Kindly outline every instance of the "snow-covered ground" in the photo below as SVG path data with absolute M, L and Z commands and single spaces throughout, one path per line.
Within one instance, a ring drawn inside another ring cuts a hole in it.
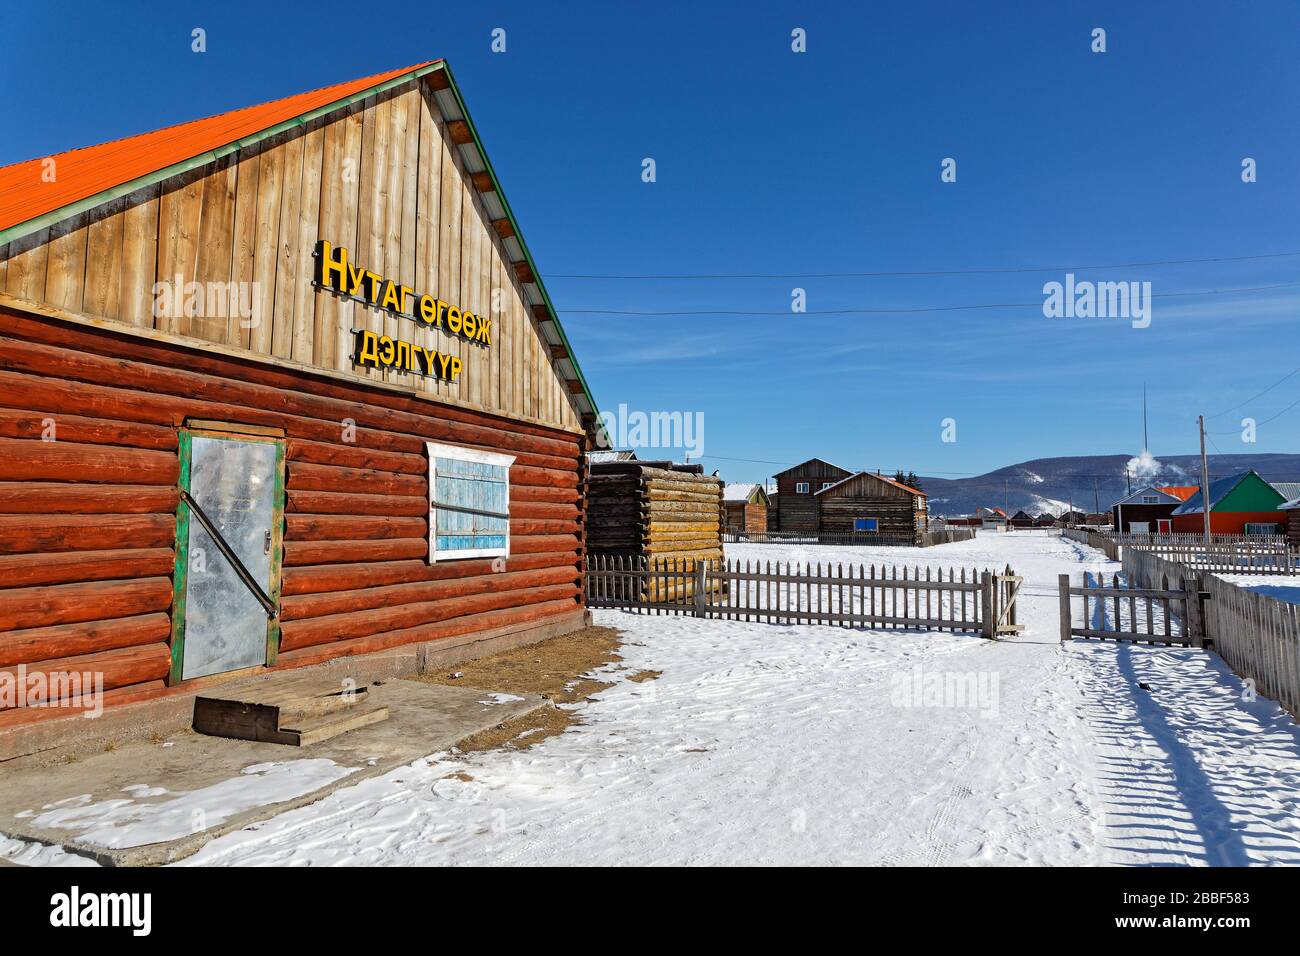
M 214 841 L 186 863 L 197 864 L 996 864 L 1183 864 L 1300 863 L 1300 730 L 1272 701 L 1243 699 L 1242 685 L 1217 658 L 1200 650 L 1082 641 L 1059 644 L 1057 574 L 1117 570 L 1091 548 L 1046 533 L 981 533 L 975 540 L 923 550 L 737 545 L 728 554 L 744 559 L 1012 567 L 1026 576 L 1019 619 L 1028 626 L 1019 640 L 995 643 L 945 632 L 869 631 L 597 612 L 596 620 L 625 632 L 624 663 L 598 672 L 616 683 L 582 708 L 584 723 L 527 751 L 444 754 L 335 792 L 320 802 Z M 625 677 L 645 669 L 663 672 L 657 680 L 633 683 Z
M 1268 597 L 1294 604 L 1300 604 L 1300 575 L 1224 574 L 1218 576 L 1241 587 L 1258 592 Z

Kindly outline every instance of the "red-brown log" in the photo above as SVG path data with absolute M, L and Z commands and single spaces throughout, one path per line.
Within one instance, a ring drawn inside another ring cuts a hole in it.
M 97 444 L 118 445 L 157 450 L 175 450 L 179 444 L 176 429 L 151 425 L 91 418 L 52 412 L 37 413 L 9 408 L 0 408 L 0 437 Z
M 307 666 L 327 660 L 370 653 L 411 643 L 429 641 L 471 633 L 507 627 L 519 628 L 544 622 L 548 619 L 572 613 L 580 607 L 579 603 L 568 599 L 527 606 L 469 615 L 452 620 L 360 638 L 329 643 L 281 653 L 276 667 Z
M 384 541 L 315 541 L 303 542 L 285 541 L 283 566 L 288 567 L 313 565 L 409 559 L 426 555 L 428 551 L 428 540 L 419 538 L 407 538 Z
M 296 567 L 285 567 L 282 580 L 282 594 L 286 596 L 348 590 L 363 587 L 377 587 L 421 581 L 438 581 L 492 574 L 493 558 L 480 558 L 438 562 L 431 565 L 422 560 L 386 561 L 374 563 L 359 563 Z M 574 551 L 560 553 L 541 553 L 523 556 L 511 555 L 505 563 L 508 572 L 557 567 L 577 568 Z
M 0 515 L 0 554 L 27 554 L 66 551 L 171 547 L 175 540 L 175 517 L 171 515 L 48 515 L 35 518 L 29 515 Z
M 369 469 L 357 469 L 326 465 L 293 462 L 289 464 L 287 484 L 292 489 L 367 494 L 376 494 L 425 497 L 427 493 L 427 480 L 424 476 L 409 475 Z
M 424 540 L 427 534 L 427 520 L 419 517 L 400 517 L 288 514 L 286 518 L 286 541 L 339 541 L 381 539 L 417 538 Z
M 547 552 L 572 550 L 576 551 L 580 543 L 578 535 L 534 535 L 517 537 L 512 535 L 510 545 L 511 554 L 529 554 Z
M 258 407 L 202 400 L 180 395 L 154 394 L 129 388 L 80 383 L 75 385 L 49 377 L 0 370 L 0 406 L 59 414 L 67 407 L 69 390 L 75 387 L 79 410 L 94 413 L 98 418 L 157 424 L 173 429 L 187 418 L 248 423 L 285 429 L 287 436 L 328 443 L 339 441 L 341 424 L 336 420 L 320 420 L 301 414 L 279 412 Z M 577 437 L 562 452 L 552 445 L 537 445 L 529 436 L 479 425 L 469 427 L 428 415 L 442 416 L 445 407 L 430 403 L 421 413 L 411 415 L 412 420 L 425 422 L 422 435 L 356 426 L 356 445 L 422 456 L 427 439 L 487 450 L 509 451 L 521 465 L 555 467 L 574 461 L 580 447 Z
M 138 485 L 158 485 L 175 484 L 180 466 L 177 456 L 166 452 L 59 441 L 20 440 L 0 438 L 0 480 L 58 480 L 80 482 L 100 482 Z
M 146 486 L 42 482 L 1 482 L 0 487 L 0 514 L 152 514 L 175 513 L 178 496 L 176 486 Z
M 100 688 L 107 690 L 166 677 L 170 667 L 170 650 L 164 642 L 91 654 L 37 662 L 23 665 L 28 682 L 27 705 L 43 700 L 60 700 L 75 696 L 90 695 Z M 0 672 L 7 672 L 11 681 L 17 682 L 16 668 L 2 668 Z M 34 686 L 29 679 L 36 674 L 44 675 L 45 680 Z
M 104 709 L 156 699 L 164 696 L 170 691 L 164 680 L 154 680 L 107 690 L 97 699 L 84 698 L 73 706 L 68 701 L 58 707 L 18 708 L 0 712 L 0 729 L 40 722 L 53 719 L 68 718 L 85 719 L 82 715 L 84 711 L 97 712 L 100 708 Z
M 336 390 L 325 377 L 312 383 L 312 393 L 297 391 L 305 385 L 299 376 L 287 374 L 279 387 L 264 386 L 266 368 L 253 363 L 232 363 L 218 376 L 193 370 L 212 363 L 203 361 L 203 353 L 173 348 L 158 357 L 166 366 L 96 355 L 81 348 L 67 349 L 31 341 L 11 339 L 0 352 L 0 368 L 105 385 L 130 382 L 132 386 L 151 393 L 168 394 L 310 417 L 340 423 L 347 418 L 367 427 L 423 434 L 434 429 L 450 434 L 479 435 L 486 445 L 503 447 L 497 436 L 505 436 L 521 449 L 564 455 L 574 448 L 579 436 L 562 437 L 562 431 L 500 418 L 500 429 L 481 424 L 483 414 L 428 402 L 418 415 L 392 408 L 391 395 L 381 390 L 346 387 L 353 397 L 335 399 Z M 102 339 L 95 344 L 108 351 L 113 347 Z M 188 369 L 174 367 L 183 363 Z
M 351 590 L 283 597 L 281 604 L 281 621 L 287 621 L 353 612 L 361 610 L 421 603 L 488 593 L 503 593 L 514 590 L 560 584 L 576 584 L 580 576 L 576 567 L 553 567 L 528 571 L 510 571 L 474 577 L 450 579 L 438 581 L 420 581 L 383 587 L 363 587 Z
M 358 447 L 354 444 L 343 444 L 341 434 L 339 443 L 334 444 L 295 438 L 287 441 L 287 459 L 291 462 L 304 462 L 421 475 L 427 474 L 428 460 L 423 455 L 407 454 Z
M 566 584 L 491 593 L 385 608 L 285 622 L 281 629 L 281 650 L 292 650 L 324 643 L 414 627 L 475 613 L 575 597 L 580 593 L 576 585 Z
M 0 667 L 45 660 L 95 653 L 126 647 L 169 641 L 171 632 L 171 617 L 162 612 L 112 620 L 87 622 L 4 632 L 0 632 Z
M 144 578 L 21 588 L 0 589 L 0 631 L 50 626 L 61 624 L 111 619 L 168 610 L 171 604 L 172 586 L 169 578 Z
M 430 503 L 422 496 L 409 496 L 357 494 L 290 489 L 287 493 L 286 512 L 307 514 L 370 515 L 402 517 L 427 516 Z M 0 509 L 3 503 L 3 492 L 0 490 Z
M 174 568 L 174 551 L 170 548 L 56 552 L 45 554 L 24 554 L 0 556 L 0 588 L 26 587 L 106 580 L 123 580 L 170 575 Z

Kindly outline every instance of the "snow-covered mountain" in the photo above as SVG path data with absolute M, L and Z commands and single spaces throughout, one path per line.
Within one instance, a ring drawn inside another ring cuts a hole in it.
M 1148 451 L 1136 456 L 1126 454 L 1045 458 L 1019 463 L 978 476 L 960 479 L 925 477 L 921 479 L 934 515 L 965 515 L 983 506 L 1007 507 L 1010 514 L 1022 509 L 1034 515 L 1045 510 L 1057 514 L 1071 506 L 1081 511 L 1106 510 L 1126 493 L 1125 470 L 1130 476 L 1127 487 L 1135 489 L 1145 483 L 1190 485 L 1199 483 L 1200 464 L 1198 455 L 1152 456 Z M 1300 454 L 1236 454 L 1209 456 L 1211 478 L 1254 469 L 1267 480 L 1300 481 Z

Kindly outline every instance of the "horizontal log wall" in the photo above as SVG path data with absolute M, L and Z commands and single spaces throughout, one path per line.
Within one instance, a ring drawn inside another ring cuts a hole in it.
M 434 404 L 400 394 L 0 309 L 0 670 L 103 672 L 111 700 L 137 700 L 163 692 L 169 667 L 178 469 L 177 428 L 188 419 L 281 428 L 286 434 L 286 502 L 280 663 L 291 666 L 474 631 L 528 624 L 580 608 L 583 525 L 579 485 L 583 438 L 574 433 Z M 511 454 L 511 555 L 502 571 L 489 558 L 427 564 L 427 440 Z
M 820 509 L 820 531 L 827 534 L 850 533 L 854 531 L 854 520 L 858 518 L 876 518 L 878 522 L 878 533 L 884 537 L 917 538 L 922 529 L 919 524 L 913 496 L 886 496 L 830 497 L 829 493 L 821 496 Z

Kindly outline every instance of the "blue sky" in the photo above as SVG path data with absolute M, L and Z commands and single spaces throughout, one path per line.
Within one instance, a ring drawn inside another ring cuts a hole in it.
M 0 77 L 9 93 L 0 164 L 127 135 L 438 56 L 449 58 L 601 408 L 703 412 L 705 463 L 732 480 L 756 480 L 814 454 L 842 465 L 960 476 L 1035 457 L 1139 452 L 1141 382 L 1149 383 L 1151 446 L 1157 456 L 1196 451 L 1195 417 L 1242 403 L 1300 364 L 1300 287 L 1194 298 L 1169 293 L 1300 283 L 1300 257 L 1076 271 L 1079 279 L 1149 281 L 1156 297 L 1149 329 L 1118 319 L 1045 318 L 1042 285 L 1066 271 L 866 279 L 581 280 L 563 274 L 920 272 L 1083 265 L 1300 252 L 1299 4 L 1288 2 L 693 4 L 310 3 L 122 3 L 6 4 Z M 1257 445 L 1240 442 L 1241 416 L 1266 420 L 1300 398 L 1300 374 L 1245 407 L 1210 419 L 1214 451 L 1296 451 L 1300 406 L 1259 427 Z M 791 289 L 805 288 L 810 311 L 1030 303 L 1030 307 L 859 315 L 790 314 Z M 600 310 L 743 313 L 738 315 L 601 315 Z M 190 30 L 207 30 L 208 53 L 190 52 Z M 1107 30 L 1107 53 L 1090 52 L 1092 28 Z M 940 182 L 940 161 L 957 159 L 957 182 Z M 1258 182 L 1241 182 L 1242 158 L 1257 160 Z M 506 29 L 507 53 L 491 53 L 491 30 Z M 941 442 L 942 419 L 957 419 L 957 442 Z M 793 28 L 807 30 L 807 53 L 791 52 Z M 641 182 L 643 158 L 655 159 L 657 182 Z

